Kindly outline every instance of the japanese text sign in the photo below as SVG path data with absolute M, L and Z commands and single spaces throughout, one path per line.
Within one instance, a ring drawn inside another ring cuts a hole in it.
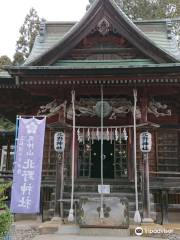
M 60 153 L 64 152 L 65 146 L 65 134 L 62 132 L 56 132 L 54 136 L 54 147 L 55 151 Z
M 38 213 L 39 211 L 40 192 L 41 178 L 42 167 L 43 149 L 44 144 L 45 124 L 45 118 L 40 120 L 35 118 L 31 118 L 27 119 L 19 117 L 19 122 L 18 135 L 15 156 L 14 168 L 13 173 L 13 180 L 11 202 L 11 211 L 14 213 Z
M 152 145 L 152 137 L 151 133 L 147 132 L 142 132 L 140 135 L 140 148 L 142 152 L 146 153 L 151 151 Z

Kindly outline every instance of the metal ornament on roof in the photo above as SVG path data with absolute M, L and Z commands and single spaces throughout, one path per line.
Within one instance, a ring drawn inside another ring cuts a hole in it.
M 100 117 L 101 117 L 101 109 L 102 103 L 103 105 L 103 117 L 108 117 L 112 111 L 112 107 L 110 105 L 107 101 L 103 101 L 103 103 L 101 101 L 97 102 L 97 103 L 95 107 L 95 111 L 97 116 Z

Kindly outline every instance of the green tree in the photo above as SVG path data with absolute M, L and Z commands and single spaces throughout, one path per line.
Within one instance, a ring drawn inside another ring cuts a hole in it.
M 143 19 L 152 19 L 169 18 L 178 17 L 180 14 L 180 1 L 178 0 L 114 0 L 119 7 L 128 15 L 131 19 L 136 20 L 140 18 Z M 89 0 L 89 5 L 90 5 L 96 0 Z
M 0 71 L 4 70 L 3 69 L 3 66 L 7 65 L 11 65 L 12 63 L 9 57 L 5 55 L 2 55 L 0 58 Z
M 14 61 L 12 62 L 16 65 L 19 65 L 23 63 L 28 57 L 31 51 L 36 37 L 39 32 L 40 20 L 40 19 L 35 9 L 33 8 L 31 8 L 29 12 L 26 16 L 24 22 L 19 31 L 20 35 L 18 41 L 17 39 L 16 47 L 16 51 L 14 57 Z
M 12 222 L 12 216 L 9 210 L 4 201 L 8 198 L 5 196 L 5 192 L 11 185 L 11 183 L 1 183 L 0 181 L 0 239 L 2 239 L 6 234 L 9 230 L 10 226 Z
M 180 21 L 173 20 L 173 18 L 178 17 L 180 16 L 180 1 L 178 0 L 114 0 L 119 7 L 124 11 L 129 18 L 133 20 L 137 20 L 142 19 L 142 20 L 159 19 L 172 19 L 172 29 L 178 40 L 180 46 Z M 90 6 L 96 0 L 89 0 L 89 4 L 87 8 L 87 10 Z

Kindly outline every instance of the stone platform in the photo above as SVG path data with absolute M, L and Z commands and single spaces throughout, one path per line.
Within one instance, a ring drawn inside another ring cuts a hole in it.
M 135 237 L 115 237 L 93 236 L 86 236 L 70 235 L 65 235 L 63 236 L 57 235 L 53 234 L 55 235 L 41 235 L 37 236 L 32 240 L 121 240 L 141 240 L 139 239 L 148 240 L 154 240 L 154 238 Z M 160 239 L 159 237 L 159 240 L 166 240 L 164 239 Z

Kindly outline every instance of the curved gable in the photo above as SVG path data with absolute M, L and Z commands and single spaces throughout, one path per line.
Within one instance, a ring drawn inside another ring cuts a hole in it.
M 157 63 L 178 62 L 175 58 L 160 48 L 151 41 L 119 8 L 113 1 L 109 0 L 96 0 L 95 2 L 79 23 L 76 24 L 63 38 L 59 40 L 56 45 L 51 48 L 42 55 L 26 65 L 42 65 L 40 66 L 49 65 L 54 65 L 59 59 L 63 59 L 69 53 L 85 39 L 96 30 L 98 30 L 100 34 L 105 36 L 109 28 L 111 31 L 125 39 L 130 44 L 135 47 L 137 51 L 142 52 L 140 53 L 146 57 L 143 58 L 148 58 Z

